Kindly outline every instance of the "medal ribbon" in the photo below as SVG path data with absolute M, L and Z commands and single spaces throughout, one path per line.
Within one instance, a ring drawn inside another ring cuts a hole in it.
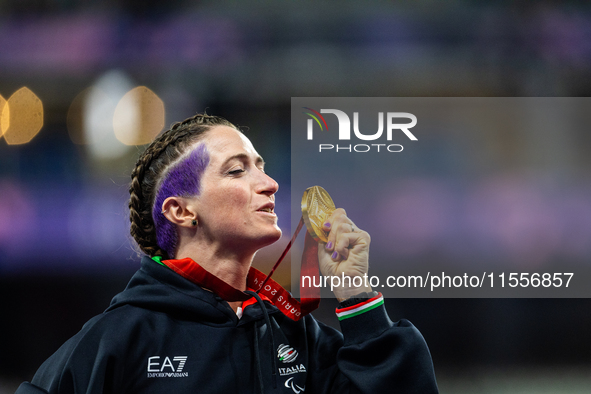
M 317 308 L 320 302 L 320 288 L 312 287 L 308 288 L 302 287 L 303 281 L 300 281 L 300 289 L 301 301 L 296 300 L 291 294 L 271 278 L 272 275 L 291 247 L 302 227 L 304 222 L 302 217 L 292 238 L 282 254 L 267 276 L 252 266 L 249 271 L 247 281 L 247 287 L 268 298 L 281 312 L 292 320 L 297 321 Z M 212 291 L 228 302 L 237 301 L 245 301 L 252 297 L 228 284 L 206 270 L 190 258 L 174 260 L 165 260 L 161 262 L 185 278 L 202 287 Z M 306 230 L 305 243 L 301 264 L 301 276 L 315 277 L 319 275 L 318 244 Z

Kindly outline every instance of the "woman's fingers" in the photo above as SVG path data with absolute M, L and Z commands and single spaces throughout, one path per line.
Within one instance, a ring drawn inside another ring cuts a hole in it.
M 357 228 L 353 222 L 348 218 L 344 209 L 340 208 L 335 210 L 324 224 L 323 229 L 329 231 L 327 243 L 325 245 L 326 250 L 331 253 L 331 259 L 334 261 L 341 261 L 347 259 L 351 250 L 357 245 L 366 245 L 369 237 L 367 233 Z
M 328 232 L 327 242 L 324 246 L 319 248 L 318 255 L 322 275 L 329 276 L 344 276 L 352 278 L 361 277 L 366 277 L 369 267 L 369 251 L 370 237 L 368 233 L 360 229 L 347 217 L 346 212 L 342 209 L 337 209 L 329 217 L 323 227 L 324 230 Z M 339 300 L 343 300 L 362 291 L 369 292 L 373 290 L 366 283 L 360 287 L 356 285 L 344 285 L 333 289 L 334 294 Z

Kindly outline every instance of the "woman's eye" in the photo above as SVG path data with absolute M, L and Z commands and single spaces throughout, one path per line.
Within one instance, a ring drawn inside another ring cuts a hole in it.
M 228 173 L 233 175 L 241 173 L 245 171 L 244 169 L 235 169 L 237 170 L 233 170 Z

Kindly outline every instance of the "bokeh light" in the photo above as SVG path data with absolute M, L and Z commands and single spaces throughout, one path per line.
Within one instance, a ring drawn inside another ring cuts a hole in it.
M 6 103 L 7 103 L 5 99 L 0 95 L 0 136 L 1 138 L 7 128 L 7 125 L 6 128 L 5 128 L 2 122 L 3 117 L 4 109 L 7 108 Z
M 32 140 L 43 127 L 43 105 L 40 99 L 27 87 L 23 87 L 14 93 L 7 101 L 2 112 L 1 127 L 4 132 L 3 134 L 6 141 L 9 145 L 25 144 Z
M 69 107 L 66 119 L 66 123 L 69 136 L 72 142 L 78 145 L 84 145 L 88 143 L 84 128 L 84 121 L 83 114 L 85 102 L 92 89 L 92 86 L 79 93 L 74 99 Z
M 117 159 L 125 155 L 128 151 L 129 147 L 121 143 L 115 136 L 113 128 L 113 120 L 117 104 L 126 93 L 134 87 L 129 77 L 121 71 L 117 70 L 112 70 L 101 76 L 84 97 L 84 101 L 82 113 L 82 123 L 86 141 L 90 152 L 93 157 L 100 160 L 110 160 Z
M 148 88 L 144 86 L 140 86 L 128 91 L 119 102 L 115 110 L 113 121 L 113 126 L 116 138 L 123 143 L 127 145 L 142 145 L 151 142 L 163 128 L 165 123 L 165 110 L 163 101 L 152 91 Z

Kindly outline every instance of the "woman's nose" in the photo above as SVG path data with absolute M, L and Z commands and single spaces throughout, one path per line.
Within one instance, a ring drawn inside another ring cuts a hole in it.
M 275 180 L 265 173 L 261 172 L 261 177 L 259 185 L 259 189 L 257 191 L 260 193 L 266 194 L 270 196 L 274 194 L 278 191 L 279 186 L 277 182 Z

